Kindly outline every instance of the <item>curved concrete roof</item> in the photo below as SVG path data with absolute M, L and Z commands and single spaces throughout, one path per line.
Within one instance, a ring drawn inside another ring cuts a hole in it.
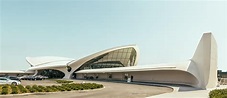
M 195 84 L 197 84 L 193 86 L 198 87 L 204 89 L 211 88 L 215 87 L 217 84 L 217 45 L 212 33 L 204 33 L 200 41 L 194 54 L 194 55 L 190 61 L 184 63 L 166 64 L 159 64 L 151 65 L 147 67 L 143 66 L 127 67 L 111 68 L 95 69 L 82 70 L 75 72 L 78 73 L 104 73 L 109 72 L 107 73 L 116 72 L 127 72 L 140 71 L 165 70 L 171 70 L 175 71 L 178 70 L 183 71 L 190 74 L 194 77 L 196 78 Z M 80 62 L 73 62 L 77 65 L 79 65 L 82 63 Z M 95 57 L 95 56 L 99 54 L 93 54 L 91 58 Z M 109 50 L 105 51 L 104 52 L 109 52 L 107 51 Z M 100 53 L 101 55 L 102 53 L 102 52 Z M 169 75 L 167 74 L 166 74 L 167 76 Z
M 33 70 L 46 69 L 56 67 L 54 68 L 59 67 L 66 67 L 67 65 L 67 63 L 71 62 L 69 61 L 58 61 L 54 62 L 47 63 L 37 66 L 30 67 L 28 70 Z
M 68 63 L 74 60 L 74 59 L 62 57 L 48 56 L 45 56 L 41 57 L 26 57 L 27 62 L 33 67 L 31 67 L 27 70 L 35 70 L 48 68 L 55 67 L 60 67 L 67 66 L 67 62 Z
M 59 61 L 71 61 L 75 59 L 63 57 L 51 56 L 42 56 L 40 57 L 26 57 L 27 62 L 31 65 L 34 66 L 42 65 L 42 64 L 54 62 Z
M 88 61 L 92 59 L 105 54 L 119 49 L 130 48 L 134 48 L 136 52 L 137 55 L 135 61 L 135 65 L 137 64 L 139 56 L 138 47 L 135 45 L 131 45 L 116 47 L 109 49 L 104 50 L 85 57 L 78 60 L 70 59 L 71 58 L 57 57 L 27 57 L 26 59 L 32 66 L 29 70 L 45 69 L 52 68 L 60 67 L 69 66 L 73 69 L 71 72 L 67 72 L 64 68 L 65 76 L 64 78 L 70 78 L 72 74 L 76 71 L 76 73 L 88 73 L 117 72 L 138 71 L 161 70 L 165 70 L 182 71 L 186 73 L 188 73 L 194 77 L 198 80 L 198 84 L 195 80 L 196 86 L 205 89 L 215 87 L 217 84 L 217 45 L 215 40 L 212 34 L 210 33 L 204 33 L 198 45 L 193 57 L 188 61 L 179 63 L 161 64 L 155 64 L 147 66 L 136 66 L 128 67 L 110 68 L 96 69 L 82 70 L 78 71 L 77 70 L 78 68 Z
M 90 60 L 101 55 L 111 52 L 117 50 L 127 48 L 134 48 L 136 52 L 135 66 L 136 64 L 137 66 L 139 55 L 139 50 L 137 46 L 138 45 L 127 45 L 125 46 L 121 46 L 108 49 L 101 51 L 85 57 L 81 59 L 72 61 L 73 62 L 68 63 L 68 66 L 71 66 L 73 69 L 74 70 L 78 69 L 81 65 Z

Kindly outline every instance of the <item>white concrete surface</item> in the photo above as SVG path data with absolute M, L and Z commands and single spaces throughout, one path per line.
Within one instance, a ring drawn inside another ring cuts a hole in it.
M 148 97 L 146 98 L 208 98 L 208 95 L 209 91 L 207 90 L 199 90 L 197 91 L 193 91 L 179 92 L 167 93 L 159 95 Z
M 145 98 L 209 98 L 209 93 L 211 90 L 218 89 L 227 89 L 227 85 L 220 85 L 220 87 L 217 87 L 205 90 L 194 90 L 186 88 L 184 89 L 186 90 L 190 90 L 188 91 L 179 91 L 179 88 L 181 87 L 171 87 L 175 90 L 173 92 L 169 93 L 162 94 L 148 97 Z
M 85 74 L 90 73 L 88 74 L 106 73 L 129 72 L 133 72 L 134 76 L 141 73 L 142 72 L 147 73 L 141 76 L 140 77 L 139 82 L 146 82 L 146 81 L 150 82 L 165 83 L 182 84 L 190 85 L 196 88 L 208 89 L 213 88 L 217 86 L 217 45 L 212 33 L 204 33 L 198 45 L 193 57 L 190 60 L 183 63 L 163 64 L 154 64 L 154 66 L 144 67 L 131 67 L 136 65 L 138 61 L 139 55 L 138 48 L 136 45 L 132 45 L 117 47 L 101 51 L 85 57 L 78 60 L 74 60 L 69 58 L 59 57 L 27 57 L 26 59 L 31 66 L 28 70 L 52 69 L 58 70 L 63 72 L 66 75 L 63 77 L 68 79 L 73 75 L 75 70 L 76 71 L 78 72 L 75 73 Z M 81 66 L 91 60 L 100 56 L 123 48 L 131 48 L 135 49 L 136 53 L 135 61 L 133 65 L 130 65 L 126 67 L 112 68 L 93 69 L 87 70 L 82 70 L 77 71 L 80 67 Z M 150 72 L 154 72 L 152 71 L 159 71 L 160 73 L 155 76 L 152 76 Z M 69 72 L 67 71 L 66 66 L 69 66 L 73 69 Z M 173 70 L 172 74 L 169 72 Z M 136 77 L 133 78 L 136 80 Z M 148 80 L 152 80 L 153 81 L 148 81 Z M 168 72 L 166 71 L 171 70 Z M 181 77 L 178 76 L 180 75 Z
M 124 72 L 128 73 L 133 72 L 139 74 L 141 72 L 150 71 L 148 72 L 157 71 L 163 71 L 159 76 L 157 76 L 161 78 L 157 78 L 153 76 L 151 74 L 147 74 L 142 76 L 139 82 L 146 82 L 149 80 L 153 80 L 153 82 L 164 83 L 183 84 L 190 85 L 196 88 L 200 88 L 205 89 L 213 88 L 217 86 L 217 44 L 212 34 L 213 33 L 204 33 L 201 38 L 195 52 L 193 57 L 188 61 L 183 63 L 163 64 L 155 64 L 151 65 L 148 67 L 132 67 L 132 66 L 121 68 L 122 67 L 116 68 L 110 68 L 94 69 L 80 70 L 75 73 L 86 74 L 109 73 L 113 74 L 115 73 Z M 94 54 L 72 63 L 73 64 L 68 64 L 74 69 L 76 69 L 80 66 L 87 61 L 100 55 L 104 53 L 100 52 L 95 54 Z M 165 71 L 162 70 L 169 70 L 177 72 L 177 70 L 182 71 L 186 73 L 175 73 L 174 75 L 167 73 L 162 73 Z M 176 76 L 180 74 L 184 76 L 185 77 L 178 77 Z M 192 79 L 190 79 L 186 76 L 188 76 L 189 73 Z M 105 53 L 110 52 L 111 49 L 107 51 L 104 51 Z M 162 77 L 161 74 L 166 74 Z M 146 77 L 142 77 L 145 76 L 147 75 L 151 75 Z M 171 79 L 166 79 L 169 78 Z

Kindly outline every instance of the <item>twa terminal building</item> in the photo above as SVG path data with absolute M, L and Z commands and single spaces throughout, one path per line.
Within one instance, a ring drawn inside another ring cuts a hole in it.
M 101 51 L 80 59 L 76 60 L 70 58 L 58 57 L 27 57 L 26 60 L 32 66 L 26 72 L 33 72 L 34 75 L 44 75 L 55 78 L 78 79 L 86 79 L 103 80 L 126 81 L 130 79 L 137 82 L 147 82 L 158 83 L 175 84 L 179 84 L 191 86 L 197 88 L 205 89 L 212 88 L 216 87 L 217 83 L 217 45 L 212 33 L 204 33 L 202 37 L 192 58 L 183 62 L 172 63 L 164 64 L 154 64 L 147 66 L 136 66 L 139 59 L 139 51 L 137 45 L 132 45 L 117 47 Z

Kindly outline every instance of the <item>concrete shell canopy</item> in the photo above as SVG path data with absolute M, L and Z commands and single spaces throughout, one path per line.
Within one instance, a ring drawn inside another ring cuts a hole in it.
M 137 46 L 135 45 L 128 45 L 126 46 L 115 47 L 113 48 L 104 50 L 91 55 L 85 57 L 81 59 L 73 61 L 69 63 L 68 62 L 68 67 L 69 65 L 72 69 L 74 71 L 78 70 L 81 66 L 87 62 L 88 62 L 95 58 L 100 57 L 100 56 L 104 58 L 108 56 L 110 53 L 110 55 L 112 54 L 114 56 L 115 53 L 112 53 L 118 51 L 119 52 L 123 51 L 124 52 L 123 48 L 124 49 L 133 49 L 135 53 L 134 52 L 135 58 L 133 58 L 133 64 L 126 65 L 129 66 L 133 66 L 137 65 L 139 56 L 139 50 Z M 68 77 L 64 77 L 66 78 L 70 78 L 71 76 L 74 72 L 71 72 Z M 119 59 L 116 59 L 116 61 L 119 61 Z M 127 66 L 123 66 L 121 67 L 125 67 Z M 110 60 L 105 60 L 108 61 Z M 104 62 L 103 60 L 102 62 Z M 123 65 L 125 65 L 124 63 Z
M 62 57 L 48 56 L 45 56 L 41 57 L 26 57 L 27 62 L 32 66 L 27 70 L 36 70 L 45 69 L 52 68 L 65 67 L 67 66 L 67 62 L 68 63 L 74 60 L 74 59 Z
M 28 70 L 51 69 L 55 69 L 64 72 L 65 76 L 64 78 L 70 78 L 74 74 L 78 74 L 79 78 L 83 78 L 83 74 L 93 75 L 96 74 L 102 74 L 107 73 L 116 74 L 120 75 L 125 73 L 129 73 L 138 77 L 134 77 L 134 80 L 150 82 L 170 83 L 181 84 L 187 84 L 199 88 L 206 89 L 216 87 L 217 83 L 217 45 L 212 33 L 204 33 L 198 45 L 193 57 L 189 60 L 184 62 L 177 63 L 161 64 L 154 64 L 146 66 L 136 66 L 138 62 L 139 54 L 137 45 L 130 45 L 118 47 L 113 48 L 101 51 L 77 60 L 59 57 L 49 57 L 33 58 L 29 57 L 25 59 L 33 66 Z M 130 57 L 130 61 L 126 60 L 122 61 L 116 60 L 109 61 L 104 58 L 109 58 L 109 54 L 113 58 L 115 53 L 122 53 L 119 51 L 123 51 L 122 54 L 127 49 L 136 51 Z M 96 69 L 93 65 L 101 63 L 116 63 L 123 66 L 114 68 L 104 68 Z M 71 67 L 72 71 L 66 71 L 66 66 Z
M 80 74 L 79 75 L 81 79 L 84 73 L 84 75 L 89 75 L 93 77 L 93 76 L 98 74 L 102 76 L 106 73 L 108 76 L 108 74 L 114 77 L 116 77 L 116 79 L 120 79 L 121 75 L 122 74 L 126 73 L 131 75 L 132 76 L 137 76 L 136 78 L 134 77 L 135 82 L 136 81 L 140 81 L 165 83 L 184 84 L 189 85 L 199 88 L 206 89 L 216 87 L 217 83 L 217 45 L 212 33 L 204 33 L 198 45 L 193 57 L 188 61 L 182 63 L 162 64 L 155 64 L 147 66 L 131 66 L 115 68 L 92 69 L 89 69 L 79 70 L 74 73 Z M 74 67 L 76 69 L 88 59 L 94 58 L 95 57 L 100 54 L 100 53 L 89 56 L 86 59 L 86 57 L 80 61 L 73 62 L 70 66 Z M 180 73 L 182 75 L 178 77 L 177 77 Z M 156 72 L 156 74 L 153 73 Z M 168 78 L 171 77 L 173 78 Z

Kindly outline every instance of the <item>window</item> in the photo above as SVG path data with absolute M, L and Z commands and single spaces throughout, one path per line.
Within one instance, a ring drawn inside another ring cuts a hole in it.
M 8 80 L 5 78 L 0 78 L 0 80 Z
M 46 70 L 40 70 L 38 71 L 38 75 L 47 76 L 49 78 L 62 78 L 66 75 L 64 73 L 58 70 L 48 69 L 44 69 Z
M 110 52 L 97 57 L 88 61 L 81 66 L 78 70 L 89 69 L 107 68 L 120 67 L 130 66 L 134 66 L 135 58 L 136 56 L 136 52 L 134 48 L 123 48 L 125 49 L 121 49 L 113 51 Z

